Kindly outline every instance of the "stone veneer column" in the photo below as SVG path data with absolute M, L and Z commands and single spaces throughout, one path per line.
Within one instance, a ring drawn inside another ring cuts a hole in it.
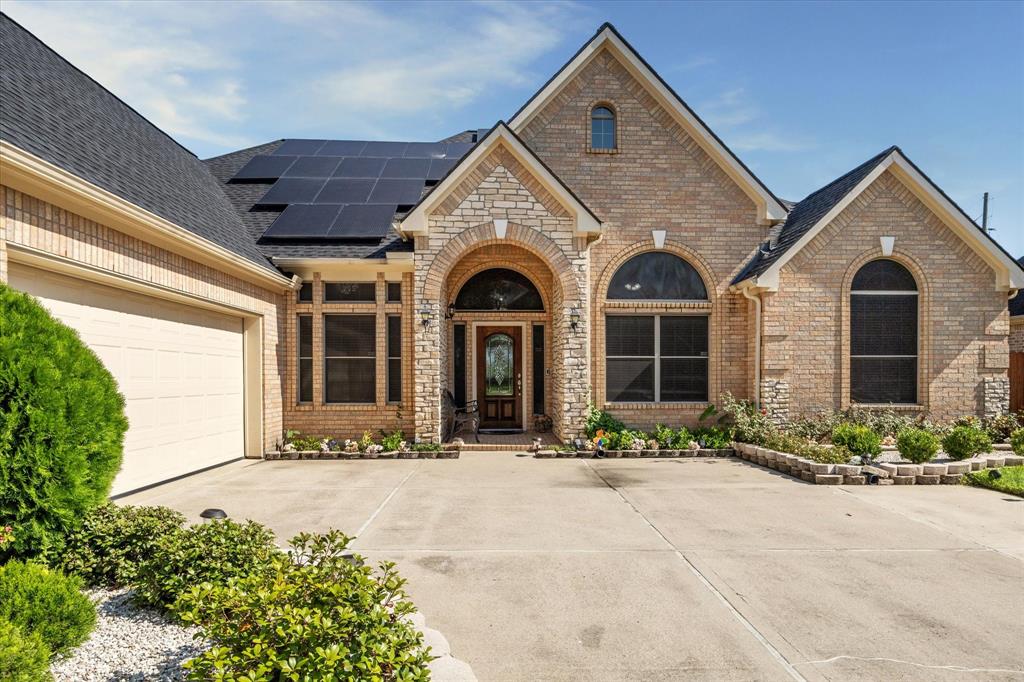
M 775 424 L 780 424 L 788 420 L 790 399 L 789 394 L 789 383 L 783 380 L 769 379 L 762 379 L 760 389 L 761 407 L 766 410 L 768 416 Z
M 426 299 L 424 293 L 425 283 L 436 253 L 429 250 L 428 238 L 418 237 L 416 241 L 416 251 L 413 287 L 414 347 L 415 435 L 420 442 L 441 442 L 441 375 L 442 371 L 441 352 L 441 336 L 443 332 L 443 315 L 440 301 Z M 430 311 L 430 322 L 427 326 L 423 324 L 421 314 L 424 310 Z
M 1009 413 L 1010 403 L 1010 384 L 1007 376 L 997 376 L 995 377 L 984 377 L 984 418 L 991 418 Z

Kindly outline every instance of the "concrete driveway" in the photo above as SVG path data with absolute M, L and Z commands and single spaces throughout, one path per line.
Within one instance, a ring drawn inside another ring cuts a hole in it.
M 222 507 L 234 518 L 249 517 L 271 526 L 283 539 L 300 530 L 339 528 L 358 537 L 354 546 L 369 558 L 395 560 L 428 624 L 448 636 L 453 655 L 470 663 L 480 680 L 923 680 L 1024 679 L 1024 500 L 981 489 L 947 486 L 904 488 L 812 486 L 735 459 L 539 460 L 511 453 L 464 453 L 459 460 L 240 462 L 124 498 L 123 503 L 169 505 L 197 518 L 203 507 Z

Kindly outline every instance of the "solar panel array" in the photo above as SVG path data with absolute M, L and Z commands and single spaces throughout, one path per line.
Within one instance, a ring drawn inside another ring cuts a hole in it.
M 254 208 L 283 211 L 263 234 L 263 238 L 289 240 L 314 239 L 345 240 L 379 239 L 386 235 L 396 213 L 406 211 L 419 201 L 425 190 L 443 178 L 473 145 L 468 143 L 377 142 L 367 141 L 291 139 L 285 141 L 270 155 L 255 156 L 232 178 L 231 182 L 273 182 L 272 186 L 257 202 Z

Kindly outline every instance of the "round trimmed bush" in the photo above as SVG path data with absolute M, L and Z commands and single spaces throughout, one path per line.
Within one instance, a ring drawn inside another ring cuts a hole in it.
M 59 553 L 66 533 L 77 525 L 86 511 L 105 501 L 122 458 L 123 437 L 128 425 L 124 412 L 124 401 L 112 376 L 72 329 L 54 319 L 34 298 L 0 284 L 0 412 L 0 519 L 14 526 L 15 540 L 0 550 L 0 559 Z
M 942 449 L 949 457 L 955 460 L 962 460 L 991 451 L 992 444 L 989 436 L 979 428 L 964 425 L 954 427 L 942 440 Z
M 1018 455 L 1024 455 L 1024 428 L 1015 430 L 1010 437 L 1010 443 L 1013 452 Z
M 111 587 L 130 585 L 134 580 L 141 562 L 151 556 L 162 538 L 181 529 L 187 519 L 180 513 L 167 507 L 121 506 L 109 503 L 89 511 L 79 528 L 72 532 L 57 566 L 66 573 L 79 575 L 91 585 Z
M 11 682 L 43 682 L 52 680 L 49 670 L 50 651 L 37 633 L 25 634 L 16 626 L 5 619 L 0 619 L 0 680 Z
M 832 434 L 832 443 L 837 446 L 843 446 L 853 454 L 859 456 L 871 455 L 876 456 L 881 453 L 881 437 L 866 425 L 847 423 L 841 423 L 834 428 Z
M 931 460 L 939 450 L 940 442 L 937 436 L 923 429 L 907 429 L 899 433 L 896 444 L 898 450 L 903 458 L 916 464 L 927 462 Z
M 82 581 L 78 578 L 64 575 L 40 564 L 12 561 L 0 568 L 0 619 L 8 620 L 26 634 L 37 633 L 53 654 L 65 653 L 84 642 L 95 625 L 96 617 L 95 609 L 89 598 L 81 592 Z

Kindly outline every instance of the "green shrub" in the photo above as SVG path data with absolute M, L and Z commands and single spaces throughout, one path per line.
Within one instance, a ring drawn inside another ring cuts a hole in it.
M 735 399 L 729 392 L 722 395 L 723 409 L 734 428 L 736 440 L 743 442 L 761 445 L 769 435 L 778 432 L 778 427 L 767 415 L 767 410 L 759 410 L 750 402 Z
M 731 447 L 734 437 L 735 432 L 733 427 L 717 426 L 700 426 L 692 432 L 692 438 L 700 444 L 702 448 L 713 449 L 723 449 Z
M 1024 428 L 1014 431 L 1010 438 L 1011 447 L 1013 452 L 1018 455 L 1024 455 Z
M 848 464 L 853 454 L 844 446 L 829 446 L 820 444 L 796 434 L 777 432 L 768 436 L 763 446 L 773 450 L 803 457 L 820 463 L 843 464 Z
M 121 462 L 124 433 L 129 425 L 124 415 L 124 401 L 111 374 L 72 329 L 55 320 L 35 299 L 0 284 L 0 491 L 0 518 L 18 528 L 15 540 L 0 551 L 0 562 L 9 557 L 29 558 L 44 553 L 55 554 L 61 550 L 64 536 L 87 510 L 105 501 Z
M 79 578 L 65 575 L 39 564 L 11 561 L 0 568 L 0 619 L 8 620 L 26 634 L 37 633 L 52 653 L 62 654 L 85 641 L 95 624 L 96 616 L 94 606 L 87 596 L 81 592 L 82 583 Z
M 1015 415 L 1011 414 L 1003 414 L 983 420 L 983 426 L 985 431 L 993 442 L 1007 442 L 1011 436 L 1017 429 L 1021 428 L 1021 423 Z
M 228 519 L 196 525 L 165 535 L 156 542 L 149 557 L 140 564 L 137 571 L 135 600 L 140 603 L 165 609 L 173 604 L 180 595 L 194 585 L 207 582 L 217 585 L 224 584 L 230 579 L 266 570 L 270 565 L 272 557 L 278 553 L 272 532 L 260 524 L 250 521 L 240 524 Z
M 878 456 L 881 452 L 881 437 L 866 425 L 843 423 L 834 428 L 832 434 L 832 443 L 837 446 L 843 446 L 856 456 Z
M 291 444 L 297 451 L 319 451 L 323 438 L 318 436 L 304 435 L 296 431 L 289 431 L 286 437 L 286 443 Z
M 110 587 L 128 585 L 134 582 L 139 564 L 153 553 L 161 538 L 178 531 L 185 522 L 185 516 L 168 507 L 120 506 L 108 503 L 92 510 L 87 514 L 81 526 L 69 535 L 66 549 L 56 564 L 65 573 L 80 575 L 90 585 Z
M 385 451 L 389 452 L 398 451 L 404 441 L 404 435 L 402 431 L 397 429 L 390 434 L 386 434 L 382 431 L 383 437 L 381 443 Z
M 611 415 L 597 408 L 592 403 L 588 407 L 588 412 L 585 424 L 585 433 L 588 438 L 593 438 L 600 429 L 606 432 L 620 432 L 625 430 L 625 425 L 620 421 Z
M 949 457 L 955 460 L 962 460 L 991 451 L 992 444 L 987 434 L 978 427 L 967 425 L 953 427 L 942 440 L 942 449 Z
M 608 449 L 615 450 L 641 450 L 647 448 L 646 442 L 648 439 L 647 435 L 642 431 L 625 429 L 616 434 L 609 434 L 610 442 Z
M 382 562 L 376 571 L 343 555 L 350 538 L 334 530 L 323 535 L 301 534 L 290 542 L 294 556 L 282 553 L 274 558 L 270 572 L 253 574 L 226 585 L 199 584 L 181 596 L 174 609 L 184 623 L 200 627 L 201 635 L 214 646 L 186 664 L 191 679 L 292 679 L 428 680 L 430 655 L 425 649 L 421 635 L 403 618 L 415 610 L 403 591 L 405 580 L 399 577 L 392 563 Z
M 25 634 L 16 626 L 5 619 L 0 618 L 0 679 L 9 682 L 47 682 L 53 679 L 49 670 L 50 651 L 38 633 Z
M 916 464 L 927 462 L 931 460 L 939 450 L 940 444 L 939 438 L 933 434 L 923 429 L 906 429 L 898 435 L 896 444 L 899 452 L 903 458 Z
M 442 450 L 442 445 L 435 443 L 418 443 L 410 446 L 410 450 L 418 452 L 438 452 Z
M 661 424 L 657 424 L 652 435 L 653 437 L 658 442 L 660 449 L 673 449 L 676 441 L 677 434 L 676 430 L 672 429 Z
M 681 427 L 675 431 L 672 443 L 672 449 L 682 450 L 689 449 L 690 444 L 693 440 L 693 436 L 689 430 L 685 427 Z

